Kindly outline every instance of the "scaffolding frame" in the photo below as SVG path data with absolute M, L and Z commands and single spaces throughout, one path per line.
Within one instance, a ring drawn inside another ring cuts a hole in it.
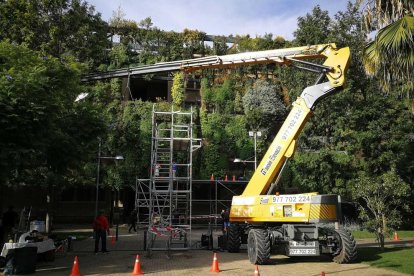
M 191 234 L 192 198 L 192 170 L 193 152 L 201 147 L 201 139 L 193 137 L 193 109 L 188 112 L 175 111 L 173 106 L 170 111 L 157 111 L 154 103 L 152 113 L 151 169 L 149 179 L 137 179 L 136 188 L 136 204 L 138 223 L 146 225 L 147 229 L 144 233 L 144 247 L 150 257 L 153 251 L 167 251 L 169 256 L 171 251 L 190 250 L 191 246 L 187 239 Z M 148 209 L 148 214 L 143 212 Z

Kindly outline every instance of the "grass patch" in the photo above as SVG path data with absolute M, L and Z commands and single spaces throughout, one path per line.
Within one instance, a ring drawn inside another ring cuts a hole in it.
M 376 238 L 374 233 L 371 233 L 365 230 L 361 231 L 360 230 L 351 231 L 355 239 L 361 239 Z M 413 238 L 414 240 L 414 231 L 410 231 L 404 230 L 406 231 L 397 231 L 399 238 L 409 238 L 407 239 Z M 392 234 L 391 236 L 385 237 L 388 238 L 392 238 Z
M 358 252 L 359 260 L 370 265 L 375 267 L 389 269 L 404 273 L 414 274 L 414 268 L 413 264 L 414 256 L 414 248 L 387 248 L 383 251 L 379 248 L 373 248 L 358 248 Z

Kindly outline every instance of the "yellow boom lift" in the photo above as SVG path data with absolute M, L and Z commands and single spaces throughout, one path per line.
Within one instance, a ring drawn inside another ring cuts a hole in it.
M 293 155 L 298 137 L 318 102 L 325 97 L 343 89 L 347 69 L 350 57 L 349 48 L 337 49 L 334 44 L 330 44 L 281 50 L 286 51 L 275 63 L 286 64 L 297 63 L 305 65 L 304 69 L 320 73 L 315 84 L 306 88 L 293 104 L 292 109 L 250 180 L 242 195 L 233 197 L 230 214 L 231 225 L 228 231 L 228 252 L 238 252 L 242 243 L 247 243 L 248 255 L 251 262 L 257 264 L 263 264 L 269 261 L 272 249 L 277 249 L 289 256 L 317 256 L 323 253 L 331 254 L 336 263 L 348 263 L 354 261 L 357 255 L 355 241 L 351 233 L 335 224 L 337 228 L 321 227 L 322 223 L 337 223 L 340 218 L 340 205 L 337 195 L 320 195 L 313 193 L 286 195 L 280 195 L 272 191 L 276 184 L 288 159 Z M 323 65 L 306 62 L 302 59 L 320 58 L 325 59 Z
M 337 195 L 320 195 L 313 193 L 286 195 L 272 193 L 288 159 L 293 156 L 295 150 L 298 137 L 304 127 L 316 105 L 321 99 L 343 89 L 350 56 L 349 47 L 338 49 L 335 44 L 326 44 L 309 46 L 231 55 L 217 57 L 218 63 L 201 66 L 192 66 L 191 62 L 181 64 L 181 69 L 188 71 L 207 68 L 234 66 L 246 64 L 274 63 L 282 65 L 294 65 L 298 68 L 314 72 L 319 74 L 314 85 L 307 87 L 293 104 L 292 108 L 289 114 L 246 187 L 242 195 L 233 197 L 230 214 L 231 225 L 228 231 L 227 242 L 228 252 L 238 252 L 242 243 L 247 243 L 248 255 L 251 262 L 255 264 L 263 264 L 269 261 L 272 249 L 284 252 L 287 256 L 318 256 L 324 253 L 331 254 L 336 263 L 348 263 L 354 261 L 357 255 L 355 241 L 351 233 L 337 225 L 336 229 L 319 226 L 323 223 L 337 223 L 340 218 L 340 205 Z M 307 61 L 313 59 L 324 59 L 323 65 Z
M 350 58 L 350 51 L 348 47 L 338 49 L 334 43 L 318 45 L 217 56 L 213 56 L 179 61 L 158 63 L 156 64 L 89 75 L 83 79 L 86 81 L 117 77 L 183 70 L 189 72 L 205 69 L 247 65 L 254 64 L 267 64 L 290 65 L 319 74 L 314 85 L 307 87 L 295 101 L 289 114 L 246 187 L 242 195 L 233 197 L 230 213 L 231 224 L 228 230 L 227 239 L 227 247 L 229 252 L 238 252 L 242 244 L 247 244 L 249 258 L 252 263 L 261 264 L 268 262 L 272 250 L 282 251 L 289 256 L 318 256 L 322 254 L 331 254 L 336 263 L 348 263 L 354 261 L 357 255 L 355 241 L 351 233 L 339 226 L 340 215 L 340 201 L 338 195 L 320 195 L 316 193 L 280 195 L 273 191 L 280 177 L 287 160 L 294 154 L 298 137 L 319 101 L 324 98 L 343 89 L 345 81 L 345 76 Z M 310 62 L 315 59 L 323 60 L 323 64 Z M 334 224 L 338 227 L 323 227 L 322 224 Z

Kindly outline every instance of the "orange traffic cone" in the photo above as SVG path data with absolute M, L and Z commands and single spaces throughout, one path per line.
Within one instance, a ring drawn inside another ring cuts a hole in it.
M 233 175 L 232 180 L 233 182 L 237 180 L 236 179 L 235 175 Z
M 254 276 L 260 276 L 258 265 L 256 265 L 254 273 Z
M 228 177 L 229 176 L 225 175 L 225 181 L 228 181 Z
M 397 231 L 394 232 L 394 236 L 393 240 L 395 241 L 399 241 L 401 239 L 399 239 Z
M 137 254 L 136 258 L 134 268 L 132 273 L 130 274 L 133 276 L 140 275 L 144 275 L 144 274 L 141 269 L 139 254 L 138 256 Z
M 212 266 L 210 272 L 218 272 L 216 273 L 220 272 L 219 267 L 217 255 L 217 253 L 214 253 L 213 261 Z
M 78 257 L 76 255 L 75 257 L 72 269 L 70 276 L 81 276 L 79 269 L 78 261 Z
M 210 178 L 210 181 L 214 181 L 214 175 L 212 174 Z

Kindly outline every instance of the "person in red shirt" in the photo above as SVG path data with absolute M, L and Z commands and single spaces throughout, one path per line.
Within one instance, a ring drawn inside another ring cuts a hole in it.
M 106 247 L 106 234 L 110 235 L 109 234 L 109 225 L 107 217 L 105 215 L 105 211 L 101 210 L 99 214 L 95 219 L 93 223 L 93 227 L 95 239 L 95 253 L 98 253 L 99 249 L 99 240 L 101 240 L 101 251 L 104 253 L 109 252 Z

